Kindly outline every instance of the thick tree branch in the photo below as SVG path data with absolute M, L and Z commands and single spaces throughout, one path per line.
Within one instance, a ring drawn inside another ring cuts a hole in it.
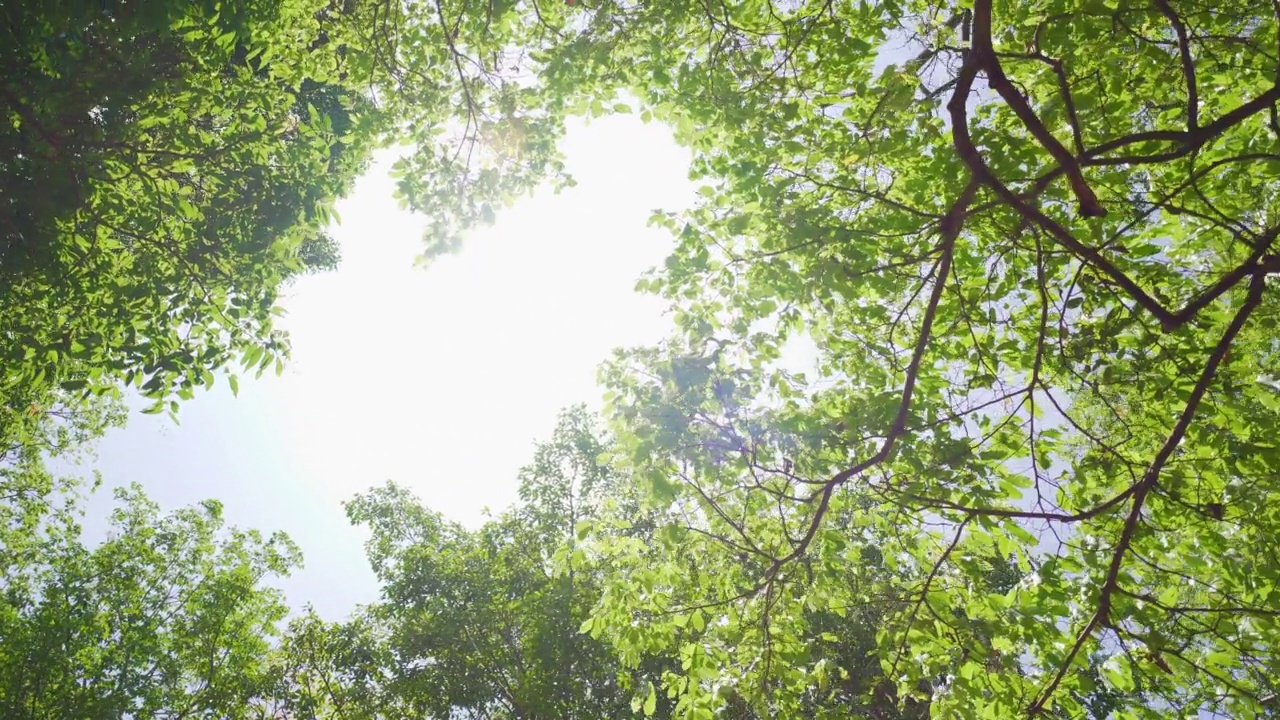
M 986 73 L 990 86 L 998 93 L 1027 129 L 1054 158 L 1065 173 L 1079 204 L 1079 211 L 1086 217 L 1101 217 L 1106 215 L 1106 211 L 1088 184 L 1074 155 L 1054 137 L 1004 72 L 992 43 L 991 16 L 991 0 L 975 0 L 973 16 L 973 62 Z
M 1103 256 L 1100 251 L 1084 244 L 1062 225 L 1042 212 L 1021 195 L 1012 191 L 995 176 L 974 144 L 968 130 L 964 103 L 954 99 L 948 107 L 951 114 L 953 139 L 957 152 L 973 173 L 992 189 L 1000 200 L 1024 217 L 1040 226 L 1077 256 L 1107 276 L 1136 302 L 1155 317 L 1166 332 L 1175 330 L 1191 320 L 1203 308 L 1230 290 L 1251 273 L 1276 236 L 1274 230 L 1259 242 L 1255 253 L 1209 288 L 1192 299 L 1180 310 L 1173 312 L 1144 290 L 1140 285 Z M 1227 128 L 1262 108 L 1242 113 L 1247 107 L 1257 104 L 1265 95 L 1240 107 L 1194 133 L 1187 133 L 1195 138 L 1196 148 L 1214 135 L 1207 132 L 1214 128 Z M 957 97 L 966 97 L 976 74 L 976 62 L 967 62 L 959 73 Z M 1038 189 L 1048 186 L 1043 177 L 1037 184 Z M 1272 92 L 1280 92 L 1276 87 Z
M 1201 126 L 1193 131 L 1152 131 L 1132 134 L 1111 140 L 1091 148 L 1081 162 L 1087 166 L 1134 164 L 1152 164 L 1166 162 L 1183 157 L 1197 150 L 1238 124 L 1267 109 L 1280 100 L 1280 83 L 1252 100 L 1239 106 L 1207 125 Z M 1153 155 L 1107 156 L 1112 152 L 1134 144 L 1160 141 L 1177 143 L 1178 147 L 1174 150 Z M 1061 169 L 1056 168 L 1045 176 L 1055 177 L 1062 173 Z
M 1025 54 L 1003 54 L 1007 57 L 1037 61 L 1049 66 L 1056 78 L 1067 115 L 1068 123 L 1072 132 L 1073 148 L 1077 156 L 1084 156 L 1086 152 L 1082 134 L 1082 128 L 1063 62 L 1058 59 L 1043 54 L 1037 47 L 1036 52 Z
M 903 499 L 924 509 L 947 510 L 960 513 L 968 517 L 975 517 L 979 516 L 1012 519 L 1035 520 L 1068 524 L 1089 520 L 1104 514 L 1113 509 L 1137 492 L 1141 484 L 1135 483 L 1120 493 L 1086 510 L 1075 513 L 1061 513 L 993 507 L 966 506 L 945 499 L 928 497 L 910 494 L 902 494 Z
M 1115 589 L 1116 594 L 1143 601 L 1167 612 L 1179 614 L 1216 614 L 1220 613 L 1229 614 L 1254 615 L 1265 617 L 1273 617 L 1280 616 L 1280 610 L 1273 609 L 1239 606 L 1208 607 L 1167 605 L 1150 594 L 1131 591 L 1117 585 Z

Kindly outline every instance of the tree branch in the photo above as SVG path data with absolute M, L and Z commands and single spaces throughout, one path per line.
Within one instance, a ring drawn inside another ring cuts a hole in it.
M 1081 632 L 1053 678 L 1029 708 L 1029 714 L 1033 716 L 1043 711 L 1048 701 L 1067 673 L 1073 660 L 1096 628 L 1110 624 L 1111 599 L 1118 586 L 1120 571 L 1126 554 L 1136 534 L 1145 501 L 1150 492 L 1157 484 L 1159 476 L 1165 465 L 1185 436 L 1199 405 L 1216 375 L 1216 371 L 1225 358 L 1238 334 L 1262 300 L 1266 275 L 1259 269 L 1253 273 L 1248 296 L 1214 349 L 1173 430 L 1156 455 L 1134 493 L 1131 508 L 1113 552 L 1111 561 L 1100 592 L 1096 611 Z
M 1181 19 L 1169 4 L 1168 0 L 1155 0 L 1156 5 L 1169 21 L 1177 37 L 1179 53 L 1183 73 L 1187 87 L 1188 98 L 1187 103 L 1187 122 L 1188 130 L 1194 132 L 1198 126 L 1198 100 L 1197 85 L 1194 61 L 1191 55 L 1189 42 L 1186 28 Z
M 1083 176 L 1080 165 L 1073 154 L 1052 135 L 1025 99 L 1005 74 L 993 47 L 991 25 L 991 0 L 975 0 L 973 16 L 973 62 L 986 73 L 990 86 L 999 94 L 1028 130 L 1053 157 L 1063 169 L 1078 201 L 1080 213 L 1086 217 L 1101 217 L 1106 215 L 1106 210 L 1100 203 Z
M 907 421 L 918 375 L 950 270 L 956 241 L 961 230 L 966 212 L 975 197 L 979 183 L 972 178 L 957 198 L 940 224 L 943 234 L 940 242 L 941 254 L 931 294 L 926 307 L 920 331 L 911 360 L 906 371 L 901 398 L 895 418 L 878 451 L 872 456 L 832 477 L 816 497 L 818 505 L 804 535 L 790 553 L 774 562 L 766 573 L 766 581 L 772 579 L 783 566 L 801 556 L 806 551 L 821 524 L 835 490 L 850 479 L 883 462 L 890 456 L 898 439 L 907 432 Z

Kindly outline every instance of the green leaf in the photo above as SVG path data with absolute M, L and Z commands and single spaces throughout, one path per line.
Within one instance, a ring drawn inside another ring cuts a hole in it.
M 1131 692 L 1135 687 L 1132 671 L 1127 658 L 1121 655 L 1113 655 L 1100 666 L 1104 681 L 1112 688 L 1121 692 Z

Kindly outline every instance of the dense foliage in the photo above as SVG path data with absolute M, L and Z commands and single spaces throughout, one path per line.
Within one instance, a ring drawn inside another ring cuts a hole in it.
M 703 201 L 687 213 L 654 215 L 680 239 L 668 262 L 640 285 L 670 300 L 679 332 L 662 346 L 621 351 L 603 370 L 613 441 L 604 444 L 574 415 L 525 475 L 525 504 L 474 532 L 450 524 L 392 485 L 354 500 L 350 517 L 373 532 L 369 555 L 384 587 L 383 601 L 338 626 L 301 617 L 257 687 L 295 715 L 550 717 L 636 713 L 677 717 L 1261 717 L 1276 711 L 1280 562 L 1270 549 L 1280 531 L 1276 273 L 1280 271 L 1280 6 L 1248 0 L 972 0 L 624 2 L 358 0 L 336 3 L 5 4 L 0 155 L 1 445 L 16 478 L 42 478 L 37 459 L 113 422 L 112 391 L 136 381 L 157 399 L 187 395 L 234 359 L 263 368 L 286 349 L 270 322 L 276 288 L 309 263 L 327 265 L 326 212 L 379 142 L 407 141 L 398 170 L 402 201 L 431 218 L 428 255 L 454 247 L 463 231 L 545 177 L 564 183 L 554 145 L 567 114 L 633 111 L 671 125 L 692 150 Z M 46 595 L 30 591 L 14 622 L 30 622 Z
M 16 407 L 14 398 L 48 389 L 108 393 L 122 382 L 137 385 L 154 397 L 189 396 L 193 388 L 214 382 L 212 373 L 241 354 L 255 368 L 276 360 L 287 347 L 271 325 L 275 292 L 283 278 L 302 271 L 307 258 L 322 257 L 329 204 L 345 190 L 363 165 L 363 152 L 353 147 L 352 115 L 361 103 L 338 83 L 342 58 L 317 40 L 342 20 L 310 3 L 244 3 L 219 9 L 218 3 L 6 3 L 3 10 L 0 146 L 0 183 L 4 197 L 0 218 L 0 281 L 5 291 L 0 317 L 0 354 L 8 371 L 0 387 L 6 407 Z
M 26 481 L 23 485 L 4 483 L 7 499 L 0 518 L 0 710 L 5 718 L 92 718 L 261 717 L 255 705 L 271 685 L 267 656 L 277 624 L 288 610 L 279 594 L 259 584 L 268 576 L 281 574 L 297 563 L 297 552 L 287 538 L 224 529 L 217 501 L 165 515 L 136 488 L 119 492 L 107 540 L 85 540 L 78 522 L 74 487 Z
M 997 3 L 979 0 L 969 8 L 927 3 L 728 3 L 722 11 L 649 5 L 621 14 L 590 42 L 612 42 L 614 67 L 658 116 L 686 126 L 707 201 L 685 216 L 660 218 L 681 236 L 680 248 L 648 285 L 673 301 L 685 332 L 668 347 L 625 354 L 611 369 L 612 404 L 630 460 L 663 499 L 689 509 L 691 529 L 713 536 L 724 558 L 709 584 L 676 562 L 654 568 L 660 580 L 718 603 L 712 622 L 727 648 L 742 647 L 733 633 L 753 632 L 778 658 L 785 677 L 771 680 L 766 665 L 739 663 L 738 686 L 761 688 L 760 705 L 785 716 L 802 712 L 770 687 L 816 683 L 821 673 L 798 661 L 812 641 L 801 610 L 873 603 L 877 593 L 847 586 L 850 569 L 868 552 L 905 576 L 891 584 L 898 602 L 879 631 L 880 664 L 904 695 L 929 699 L 938 716 L 1082 715 L 1094 656 L 1108 687 L 1135 695 L 1115 717 L 1162 717 L 1205 711 L 1250 718 L 1274 703 L 1279 567 L 1266 547 L 1276 534 L 1275 297 L 1268 274 L 1277 267 L 1277 15 L 1258 3 Z M 676 687 L 709 718 L 717 706 L 716 679 L 690 675 Z M 1005 593 L 980 581 L 992 556 L 1013 558 L 1025 577 Z M 598 620 L 618 634 L 636 603 L 624 588 L 614 603 L 607 594 Z M 817 357 L 816 372 L 788 372 L 786 348 L 809 346 Z M 622 635 L 622 650 L 644 651 L 648 641 Z M 674 619 L 647 625 L 655 637 L 670 632 Z M 711 653 L 718 670 L 736 665 Z
M 604 523 L 612 538 L 653 545 L 663 514 L 639 509 L 634 492 L 599 459 L 610 447 L 590 413 L 576 407 L 564 413 L 554 435 L 520 474 L 521 503 L 475 530 L 464 529 L 428 509 L 403 488 L 390 483 L 353 499 L 347 507 L 352 521 L 371 530 L 367 553 L 382 586 L 381 599 L 342 622 L 325 622 L 307 610 L 286 623 L 284 599 L 264 583 L 298 565 L 299 556 L 287 539 L 223 528 L 220 505 L 212 501 L 165 516 L 136 488 L 117 493 L 117 508 L 105 543 L 84 538 L 77 521 L 78 483 L 28 477 L 8 482 L 0 560 L 0 612 L 6 645 L 0 666 L 0 704 L 14 718 L 215 716 L 222 717 L 370 718 L 450 717 L 531 719 L 621 717 L 638 712 L 665 718 L 685 717 L 682 703 L 658 691 L 690 666 L 681 647 L 706 629 L 698 618 L 667 639 L 670 654 L 637 662 L 619 656 L 593 633 L 592 609 L 605 585 L 637 574 L 583 547 L 593 523 Z M 807 695 L 805 708 L 815 717 L 847 717 L 852 707 L 879 717 L 924 718 L 928 704 L 913 703 L 900 712 L 873 658 L 876 609 L 854 608 L 847 613 L 810 615 L 823 640 L 812 650 L 835 678 L 831 696 Z M 728 687 L 731 718 L 758 718 L 745 699 Z M 877 575 L 872 562 L 860 578 Z
M 337 247 L 326 233 L 335 200 L 346 192 L 378 144 L 406 140 L 405 196 L 433 214 L 438 238 L 451 237 L 545 175 L 558 120 L 522 120 L 530 112 L 513 86 L 490 88 L 465 82 L 435 56 L 460 29 L 419 27 L 416 9 L 360 0 L 162 0 L 154 2 L 7 2 L 0 9 L 0 313 L 0 406 L 5 414 L 0 442 L 23 442 L 25 408 L 50 406 L 65 399 L 58 394 L 113 395 L 122 385 L 138 387 L 162 409 L 214 382 L 218 370 L 279 368 L 289 344 L 273 323 L 280 283 L 308 269 L 330 269 L 338 263 Z M 514 159 L 474 155 L 478 136 L 500 132 L 494 115 L 525 128 L 511 145 Z M 458 131 L 456 100 L 467 97 L 470 120 Z M 540 148 L 527 157 L 514 150 L 531 142 Z M 516 28 L 494 38 L 521 42 Z

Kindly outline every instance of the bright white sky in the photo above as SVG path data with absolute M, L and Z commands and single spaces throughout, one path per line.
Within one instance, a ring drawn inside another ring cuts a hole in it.
M 212 496 L 224 502 L 228 524 L 288 533 L 303 549 L 307 567 L 282 584 L 295 606 L 310 601 L 325 618 L 340 619 L 358 603 L 376 599 L 376 584 L 363 558 L 362 535 L 348 526 L 340 503 L 358 492 L 392 479 L 413 488 L 428 505 L 471 526 L 483 521 L 483 508 L 502 509 L 515 500 L 515 471 L 530 459 L 533 441 L 550 436 L 558 409 L 580 401 L 599 405 L 595 369 L 614 347 L 658 341 L 670 326 L 659 301 L 632 292 L 640 273 L 662 261 L 672 244 L 665 231 L 645 227 L 652 210 L 687 207 L 695 195 L 686 175 L 689 157 L 662 126 L 642 124 L 633 116 L 616 116 L 571 128 L 563 146 L 578 186 L 559 195 L 544 191 L 501 213 L 495 226 L 474 232 L 459 255 L 442 259 L 425 269 L 412 266 L 421 246 L 422 222 L 396 207 L 385 161 L 375 167 L 338 208 L 343 223 L 333 230 L 345 255 L 339 271 L 302 279 L 287 290 L 285 326 L 293 335 L 293 360 L 281 377 L 243 378 L 238 399 L 223 385 L 184 404 L 177 427 L 162 416 L 133 415 L 128 426 L 103 440 L 95 463 L 108 487 L 137 481 L 168 510 Z M 109 506 L 109 491 L 92 500 L 86 522 L 92 531 Z

